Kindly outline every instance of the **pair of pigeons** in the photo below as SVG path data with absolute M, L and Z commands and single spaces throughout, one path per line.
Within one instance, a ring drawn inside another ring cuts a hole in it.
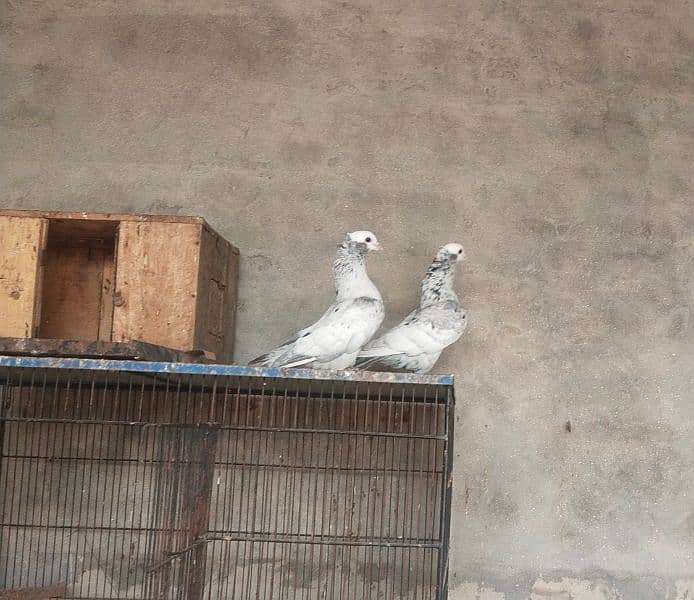
M 400 323 L 379 337 L 371 340 L 384 320 L 384 305 L 380 293 L 367 274 L 365 260 L 368 252 L 382 249 L 374 234 L 368 231 L 356 231 L 348 234 L 339 246 L 333 265 L 336 294 L 336 300 L 316 323 L 303 329 L 275 349 L 253 360 L 248 364 L 255 366 L 291 368 L 300 366 L 318 369 L 347 369 L 353 367 L 387 370 L 402 370 L 423 373 L 430 371 L 444 349 L 460 337 L 467 326 L 466 311 L 461 306 L 453 288 L 455 265 L 465 258 L 463 246 L 455 243 L 446 244 L 437 253 L 422 282 L 420 305 Z

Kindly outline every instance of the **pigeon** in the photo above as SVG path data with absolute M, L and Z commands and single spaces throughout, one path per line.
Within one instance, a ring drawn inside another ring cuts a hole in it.
M 456 264 L 465 258 L 464 248 L 460 244 L 448 243 L 440 249 L 422 281 L 420 305 L 400 323 L 381 336 L 368 343 L 358 355 L 356 366 L 360 368 L 381 368 L 425 373 L 429 372 L 437 361 L 442 351 L 461 337 L 467 325 L 467 313 L 461 306 L 453 288 L 453 283 Z
M 356 231 L 348 234 L 339 246 L 333 265 L 333 271 L 337 296 L 333 303 L 316 323 L 303 329 L 275 349 L 251 361 L 248 365 L 257 366 L 290 368 L 302 366 L 317 369 L 347 369 L 354 366 L 359 351 L 374 335 L 384 320 L 384 306 L 380 293 L 368 276 L 365 265 L 365 257 L 368 252 L 382 249 L 376 237 L 371 231 Z

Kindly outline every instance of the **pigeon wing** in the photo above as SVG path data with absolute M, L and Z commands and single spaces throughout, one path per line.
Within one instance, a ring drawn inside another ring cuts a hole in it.
M 326 362 L 335 359 L 343 354 L 356 352 L 371 338 L 382 322 L 384 314 L 382 300 L 366 297 L 352 299 L 334 303 L 316 323 L 300 331 L 287 343 L 255 360 L 250 364 L 263 364 L 286 368 L 307 365 L 315 361 Z
M 466 314 L 464 309 L 454 302 L 444 302 L 415 310 L 399 324 L 366 346 L 359 354 L 358 366 L 365 366 L 376 363 L 378 358 L 402 356 L 416 356 L 425 354 L 438 355 L 444 348 L 457 340 L 462 334 L 467 324 Z

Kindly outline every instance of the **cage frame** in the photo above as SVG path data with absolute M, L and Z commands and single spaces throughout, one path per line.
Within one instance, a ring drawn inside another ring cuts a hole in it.
M 33 371 L 73 371 L 82 373 L 89 372 L 94 378 L 116 372 L 150 379 L 156 383 L 158 376 L 187 376 L 201 378 L 231 378 L 248 382 L 248 390 L 264 389 L 269 381 L 292 382 L 297 391 L 306 392 L 312 382 L 339 383 L 348 386 L 368 384 L 406 385 L 425 388 L 429 386 L 441 387 L 444 391 L 441 402 L 444 406 L 444 418 L 442 470 L 440 497 L 440 514 L 438 538 L 436 542 L 437 558 L 435 599 L 442 600 L 448 597 L 448 582 L 453 476 L 455 408 L 454 376 L 450 375 L 425 375 L 399 372 L 391 373 L 350 370 L 343 371 L 329 370 L 264 368 L 234 365 L 137 361 L 133 360 L 117 360 L 13 356 L 0 356 L 0 386 L 11 387 L 12 378 L 19 374 Z M 4 400 L 0 417 L 0 477 L 4 453 L 5 409 Z M 202 598 L 203 581 L 195 584 L 201 587 L 190 598 Z M 4 529 L 4 519 L 0 514 L 0 538 Z M 191 552 L 196 552 L 197 543 L 190 547 Z

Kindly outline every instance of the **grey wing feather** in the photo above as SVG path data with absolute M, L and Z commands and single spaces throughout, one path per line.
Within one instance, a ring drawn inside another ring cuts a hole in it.
M 433 366 L 443 349 L 454 342 L 461 336 L 467 325 L 467 316 L 465 310 L 456 302 L 448 301 L 415 310 L 398 325 L 370 343 L 360 352 L 356 365 L 362 367 L 382 366 L 390 368 L 399 368 L 425 372 Z
M 299 332 L 285 343 L 274 350 L 253 360 L 248 364 L 281 367 L 288 367 L 304 365 L 309 366 L 314 362 L 327 362 L 343 354 L 356 353 L 373 335 L 383 320 L 383 304 L 381 300 L 367 297 L 360 297 L 353 299 L 334 303 L 317 322 Z

